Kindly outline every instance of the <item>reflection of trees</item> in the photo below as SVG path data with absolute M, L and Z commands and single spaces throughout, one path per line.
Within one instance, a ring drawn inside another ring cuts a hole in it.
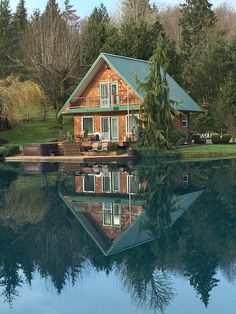
M 216 268 L 218 264 L 216 257 L 207 252 L 199 245 L 194 243 L 194 239 L 189 239 L 186 249 L 186 253 L 184 261 L 185 263 L 184 269 L 185 271 L 184 275 L 189 279 L 191 286 L 193 286 L 196 291 L 200 296 L 200 298 L 206 307 L 208 305 L 210 296 L 210 291 L 215 287 L 216 287 L 219 280 L 214 277 L 216 274 Z
M 25 282 L 31 283 L 34 273 L 37 269 L 43 278 L 50 280 L 59 294 L 68 280 L 74 285 L 89 267 L 104 271 L 108 274 L 113 270 L 117 271 L 121 280 L 138 304 L 150 309 L 163 310 L 173 298 L 174 292 L 169 275 L 170 271 L 178 272 L 188 279 L 206 306 L 208 304 L 211 291 L 217 285 L 216 270 L 220 266 L 232 281 L 235 273 L 232 266 L 236 258 L 235 244 L 236 240 L 236 217 L 235 206 L 236 184 L 234 179 L 235 167 L 229 163 L 213 162 L 213 169 L 209 163 L 198 164 L 192 164 L 191 181 L 194 187 L 205 187 L 204 191 L 191 207 L 175 224 L 171 225 L 171 212 L 176 209 L 176 175 L 182 177 L 185 170 L 184 165 L 176 164 L 163 164 L 159 166 L 137 167 L 141 184 L 145 181 L 143 195 L 146 201 L 147 222 L 143 228 L 148 228 L 154 236 L 154 241 L 147 244 L 110 257 L 104 257 L 88 235 L 59 199 L 57 183 L 57 176 L 52 180 L 46 180 L 44 185 L 37 185 L 32 178 L 30 187 L 19 184 L 21 179 L 9 181 L 10 190 L 2 192 L 0 208 L 0 212 L 9 209 L 10 218 L 1 214 L 2 223 L 0 227 L 0 284 L 3 288 L 5 300 L 11 304 L 17 293 L 17 288 Z
M 174 225 L 170 227 L 170 213 L 176 209 L 174 192 L 175 186 L 173 178 L 177 175 L 181 173 L 181 167 L 177 168 L 178 165 L 164 165 L 160 167 L 148 167 L 142 170 L 142 178 L 147 180 L 146 188 L 144 193 L 147 204 L 146 209 L 148 220 L 145 227 L 151 230 L 155 240 L 152 244 L 152 250 L 156 256 L 156 264 L 165 269 L 169 267 L 179 270 L 189 281 L 199 295 L 204 304 L 208 305 L 211 290 L 217 286 L 218 280 L 215 276 L 216 270 L 223 258 L 232 252 L 232 245 L 236 239 L 235 186 L 235 164 L 232 161 L 224 163 L 220 162 L 191 164 L 191 183 L 196 188 L 204 188 L 204 193 Z
M 133 299 L 137 305 L 144 307 L 145 309 L 149 308 L 151 310 L 163 310 L 170 302 L 174 296 L 174 292 L 172 286 L 170 278 L 167 272 L 157 267 L 155 261 L 155 257 L 151 251 L 150 246 L 146 246 L 146 250 L 139 248 L 134 249 L 127 254 L 124 254 L 124 258 L 123 258 L 121 263 L 117 264 L 117 270 L 122 281 L 127 289 L 131 294 Z

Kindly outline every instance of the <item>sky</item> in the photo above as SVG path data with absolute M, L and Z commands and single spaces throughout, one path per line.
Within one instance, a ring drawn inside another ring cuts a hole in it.
M 105 5 L 109 12 L 112 13 L 117 9 L 118 4 L 118 0 L 70 0 L 71 4 L 73 4 L 75 9 L 77 10 L 77 14 L 82 17 L 87 16 L 89 15 L 95 6 L 99 6 L 102 1 L 104 5 Z M 38 8 L 42 11 L 45 7 L 47 2 L 47 0 L 25 0 L 26 2 L 26 6 L 28 10 L 29 13 L 33 13 L 34 9 Z M 151 1 L 154 2 L 162 8 L 169 5 L 173 5 L 177 4 L 182 3 L 185 1 L 183 0 L 155 0 Z M 224 2 L 226 2 L 236 9 L 236 0 L 210 0 L 213 5 L 213 6 L 217 6 L 223 3 Z M 14 10 L 18 2 L 18 0 L 10 0 L 10 3 L 13 10 Z M 64 0 L 58 0 L 59 6 L 63 7 Z

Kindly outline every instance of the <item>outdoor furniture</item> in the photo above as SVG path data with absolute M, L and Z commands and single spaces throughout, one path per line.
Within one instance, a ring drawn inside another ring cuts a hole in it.
M 104 142 L 103 144 L 102 142 L 101 150 L 99 151 L 108 151 L 108 142 Z
M 92 147 L 92 151 L 98 151 L 99 149 L 99 143 L 95 143 L 97 142 L 93 143 Z

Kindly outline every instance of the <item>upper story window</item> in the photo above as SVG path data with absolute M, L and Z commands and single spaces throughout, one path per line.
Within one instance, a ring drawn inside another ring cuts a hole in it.
M 118 104 L 118 83 L 114 82 L 112 83 L 101 83 L 100 86 L 100 105 L 103 107 L 109 107 L 109 106 Z
M 186 114 L 182 114 L 182 126 L 183 128 L 187 128 L 188 126 L 188 116 Z

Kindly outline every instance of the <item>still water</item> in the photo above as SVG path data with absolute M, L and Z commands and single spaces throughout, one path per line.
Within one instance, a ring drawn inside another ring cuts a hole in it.
M 22 165 L 0 164 L 0 313 L 35 314 L 79 314 L 154 313 L 177 314 L 233 314 L 236 310 L 236 160 L 222 160 L 207 162 L 171 163 L 156 164 L 152 161 L 143 163 L 114 165 L 72 164 L 49 165 L 45 164 L 28 164 Z

